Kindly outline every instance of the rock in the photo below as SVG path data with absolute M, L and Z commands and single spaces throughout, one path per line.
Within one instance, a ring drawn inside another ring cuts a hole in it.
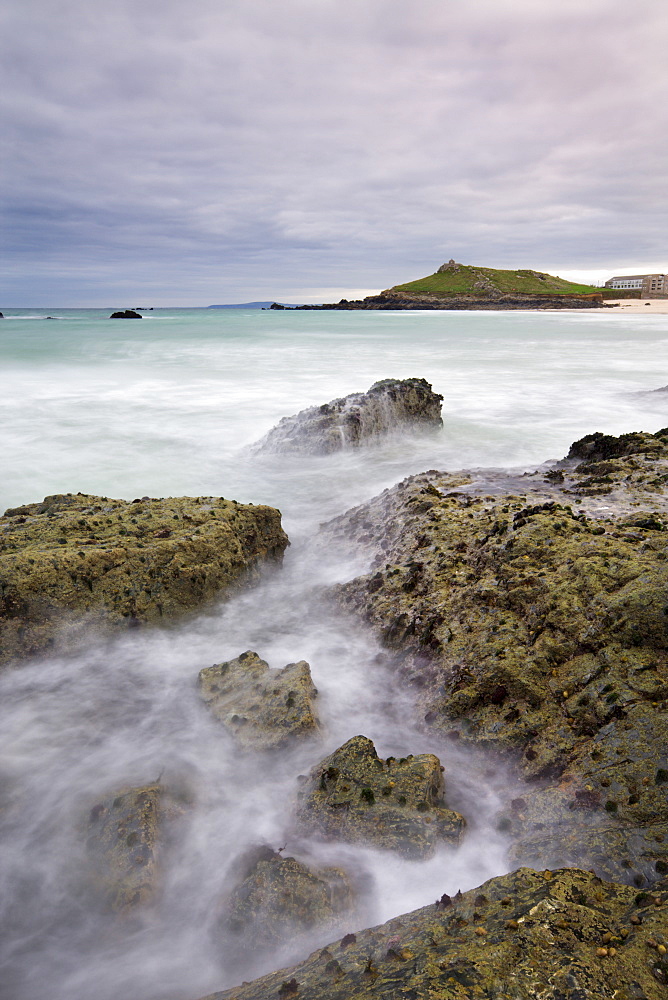
M 205 1000 L 262 1000 L 293 997 L 306 1000 L 387 1000 L 391 997 L 466 1000 L 473 997 L 521 1000 L 603 997 L 656 1000 L 665 995 L 668 973 L 665 945 L 668 940 L 668 881 L 662 880 L 651 894 L 607 882 L 583 870 L 535 871 L 525 868 L 505 876 L 493 878 L 477 889 L 451 897 L 444 895 L 434 904 L 393 919 L 378 927 L 349 934 L 312 954 L 300 964 L 208 996 Z
M 596 432 L 585 436 L 572 444 L 568 454 L 568 459 L 577 458 L 589 463 L 597 463 L 612 459 L 647 453 L 653 453 L 660 456 L 664 451 L 664 445 L 659 435 L 635 432 L 624 434 L 617 437 Z
M 380 760 L 371 741 L 363 736 L 356 736 L 319 763 L 310 773 L 309 781 L 300 794 L 298 814 L 301 825 L 307 830 L 352 843 L 361 843 L 396 851 L 410 858 L 429 857 L 440 843 L 458 843 L 466 822 L 461 815 L 443 806 L 444 782 L 439 760 L 432 754 L 411 755 L 407 758 Z
M 311 678 L 309 664 L 304 661 L 289 664 L 281 670 L 272 670 L 255 652 L 247 651 L 231 661 L 216 664 L 199 672 L 199 694 L 214 715 L 222 722 L 244 749 L 265 750 L 276 749 L 296 739 L 308 736 L 318 729 L 318 721 L 314 705 L 317 692 Z
M 90 882 L 107 907 L 118 912 L 125 912 L 153 901 L 157 888 L 157 872 L 161 828 L 163 821 L 163 791 L 159 784 L 120 790 L 116 796 L 97 802 L 91 809 L 88 821 L 87 847 L 90 870 Z
M 291 857 L 283 857 L 266 846 L 249 851 L 242 860 L 241 880 L 234 889 L 227 904 L 223 930 L 229 935 L 233 951 L 252 954 L 257 950 L 268 951 L 294 943 L 295 939 L 315 929 L 335 929 L 342 916 L 351 911 L 354 901 L 354 893 L 347 875 L 340 869 L 332 867 L 313 869 Z
M 136 319 L 134 318 L 143 319 L 142 315 L 134 310 L 130 309 L 127 309 L 122 311 L 117 311 L 111 314 L 110 318 L 115 319 L 121 318 L 122 319 Z
M 668 805 L 663 776 L 668 776 L 668 535 L 668 499 L 662 491 L 668 469 L 667 434 L 626 436 L 596 445 L 588 454 L 620 456 L 563 469 L 563 479 L 546 479 L 544 472 L 515 479 L 516 492 L 505 492 L 513 477 L 490 478 L 477 485 L 469 477 L 430 473 L 412 478 L 330 524 L 324 538 L 340 547 L 347 536 L 376 554 L 372 572 L 337 589 L 344 607 L 363 616 L 398 654 L 398 670 L 419 688 L 418 701 L 427 724 L 448 737 L 504 752 L 516 761 L 530 784 L 500 821 L 515 839 L 514 858 L 517 862 L 577 864 L 640 886 L 657 879 L 668 863 L 666 840 Z
M 54 648 L 66 648 L 80 639 L 83 630 L 93 625 L 104 630 L 160 621 L 196 609 L 257 577 L 263 560 L 279 561 L 288 542 L 280 524 L 280 512 L 268 506 L 243 505 L 217 497 L 148 499 L 129 502 L 81 494 L 47 496 L 42 502 L 9 509 L 0 520 L 0 662 L 44 653 Z
M 443 397 L 433 392 L 430 384 L 423 379 L 413 378 L 403 380 L 387 379 L 376 383 L 365 393 L 355 393 L 319 406 L 304 410 L 294 416 L 283 418 L 254 448 L 259 451 L 325 454 L 359 446 L 372 439 L 407 428 L 431 431 L 439 429 L 443 424 L 440 414 Z
M 295 308 L 302 310 L 418 310 L 422 311 L 445 310 L 538 310 L 607 308 L 600 293 L 572 294 L 557 294 L 541 293 L 537 294 L 501 293 L 483 280 L 479 281 L 469 292 L 444 296 L 436 294 L 409 292 L 393 288 L 385 290 L 376 295 L 368 296 L 361 300 L 341 300 L 337 303 L 328 303 L 320 305 L 302 305 Z

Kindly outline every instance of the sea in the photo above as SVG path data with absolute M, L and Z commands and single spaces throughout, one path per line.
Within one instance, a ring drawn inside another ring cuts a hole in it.
M 0 324 L 0 402 L 3 452 L 0 502 L 3 510 L 57 493 L 81 492 L 109 497 L 215 496 L 278 507 L 291 542 L 281 569 L 269 570 L 258 584 L 182 623 L 90 642 L 75 653 L 32 661 L 0 675 L 0 994 L 3 1000 L 192 1000 L 302 958 L 339 934 L 377 923 L 510 870 L 509 845 L 495 818 L 519 785 L 511 763 L 465 752 L 421 727 L 408 692 L 396 680 L 390 656 L 363 623 L 345 616 L 330 596 L 332 586 L 367 570 L 363 556 L 317 546 L 319 525 L 415 473 L 430 469 L 531 471 L 566 455 L 571 443 L 589 432 L 657 431 L 668 419 L 668 315 L 623 314 L 615 309 L 562 312 L 344 312 L 243 309 L 153 309 L 140 320 L 109 320 L 111 309 L 6 309 Z M 376 850 L 303 837 L 293 820 L 299 778 L 352 735 L 372 738 L 380 757 L 435 752 L 445 768 L 447 803 L 465 815 L 468 825 L 462 844 L 420 863 Z M 261 843 L 313 866 L 337 865 L 350 873 L 360 901 L 344 927 L 295 936 L 281 951 L 240 958 L 224 937 L 225 910 L 243 852 Z M 262 758 L 242 754 L 197 698 L 198 670 L 250 649 L 275 667 L 306 658 L 319 693 L 320 735 L 292 749 Z M 284 416 L 369 387 L 383 378 L 424 377 L 443 398 L 443 430 L 431 435 L 395 434 L 361 448 L 324 456 L 256 454 L 251 446 Z M 176 793 L 184 808 L 160 857 L 158 893 L 153 903 L 129 915 L 109 914 L 91 886 L 85 826 L 91 807 L 105 797 L 158 780 Z

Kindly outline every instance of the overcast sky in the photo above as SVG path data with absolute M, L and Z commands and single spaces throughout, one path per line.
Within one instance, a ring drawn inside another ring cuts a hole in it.
M 666 163 L 668 155 L 668 3 L 659 0 L 253 0 L 5 0 L 1 28 L 2 247 L 6 280 L 0 305 L 190 305 L 254 300 L 327 301 L 369 293 L 431 273 L 446 259 L 495 267 L 531 267 L 567 276 L 668 269 Z

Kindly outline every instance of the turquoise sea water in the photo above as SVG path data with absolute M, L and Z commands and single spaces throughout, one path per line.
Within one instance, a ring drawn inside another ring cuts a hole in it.
M 323 587 L 365 568 L 308 549 L 319 524 L 410 474 L 432 468 L 510 467 L 528 469 L 565 455 L 572 441 L 591 431 L 655 430 L 668 425 L 668 393 L 652 393 L 667 383 L 668 316 L 624 316 L 612 310 L 576 313 L 353 313 L 154 309 L 140 321 L 109 321 L 110 310 L 8 310 L 0 324 L 0 400 L 3 440 L 0 504 L 5 508 L 71 490 L 132 499 L 137 496 L 214 495 L 279 506 L 292 541 L 283 570 L 232 601 L 172 630 L 133 633 L 100 646 L 92 642 L 77 655 L 35 662 L 0 676 L 0 996 L 5 1000 L 118 1000 L 190 1000 L 296 958 L 337 935 L 326 931 L 240 971 L 222 947 L 217 929 L 235 859 L 245 846 L 262 841 L 309 862 L 341 864 L 357 878 L 361 903 L 353 923 L 361 927 L 474 885 L 507 869 L 507 845 L 495 828 L 494 811 L 513 793 L 515 777 L 497 761 L 474 761 L 435 739 L 414 722 L 409 694 L 395 686 L 385 653 L 359 623 L 344 619 L 323 595 Z M 301 839 L 290 818 L 298 777 L 345 740 L 360 732 L 374 740 L 381 756 L 434 751 L 445 764 L 449 800 L 470 822 L 463 845 L 420 864 L 365 850 Z M 138 919 L 120 921 L 105 914 L 88 889 L 82 820 L 96 801 L 118 789 L 155 780 L 159 774 L 189 800 L 178 840 L 162 857 L 160 896 Z M 243 759 L 203 709 L 194 690 L 199 669 L 254 648 L 274 667 L 307 658 L 320 694 L 321 738 L 273 760 Z M 287 413 L 368 387 L 382 377 L 425 377 L 443 397 L 444 430 L 432 437 L 399 436 L 358 451 L 323 457 L 254 456 L 247 448 Z
M 623 316 L 613 310 L 579 313 L 353 313 L 202 310 L 153 310 L 141 320 L 111 321 L 107 310 L 8 311 L 0 326 L 0 401 L 4 439 L 4 468 L 0 504 L 13 505 L 71 489 L 116 496 L 223 493 L 241 500 L 266 501 L 283 507 L 287 518 L 309 519 L 319 507 L 324 515 L 372 494 L 409 472 L 435 467 L 532 465 L 563 456 L 572 440 L 594 429 L 615 432 L 642 428 L 654 431 L 667 422 L 665 398 L 629 394 L 662 386 L 668 379 L 661 366 L 668 349 L 668 319 L 664 316 Z M 335 463 L 338 488 L 332 493 L 332 462 L 248 462 L 242 450 L 288 413 L 367 387 L 380 378 L 423 376 L 443 395 L 444 432 L 432 441 L 374 448 L 373 456 L 345 455 Z

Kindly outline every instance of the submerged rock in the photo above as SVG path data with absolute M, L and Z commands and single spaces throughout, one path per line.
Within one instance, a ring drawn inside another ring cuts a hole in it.
M 431 754 L 410 755 L 406 758 L 380 760 L 371 741 L 362 735 L 353 738 L 322 761 L 310 772 L 309 781 L 300 794 L 298 813 L 300 822 L 305 829 L 353 843 L 358 842 L 396 851 L 410 858 L 426 858 L 444 841 L 458 843 L 465 824 L 463 816 L 444 807 L 444 781 L 439 759 Z
M 127 310 L 117 311 L 111 314 L 110 318 L 115 319 L 121 318 L 122 319 L 133 319 L 137 318 L 142 319 L 142 315 L 138 312 L 134 310 L 130 309 L 125 309 Z
M 365 393 L 355 393 L 319 406 L 304 410 L 294 416 L 286 417 L 255 446 L 257 451 L 324 454 L 359 446 L 370 440 L 402 429 L 437 430 L 442 426 L 441 411 L 442 396 L 433 392 L 430 384 L 423 379 L 413 378 L 403 380 L 387 379 L 376 383 Z
M 194 610 L 258 575 L 263 560 L 280 561 L 288 540 L 281 528 L 280 511 L 266 506 L 243 505 L 217 497 L 153 499 L 147 497 L 131 502 L 82 494 L 49 495 L 42 502 L 9 509 L 0 520 L 0 662 L 41 654 L 54 648 L 66 648 L 80 638 L 83 630 L 93 626 L 103 629 L 157 622 Z
M 312 954 L 300 964 L 208 996 L 205 1000 L 265 1000 L 270 997 L 306 1000 L 388 1000 L 392 998 L 467 1000 L 474 997 L 522 1000 L 603 997 L 656 1000 L 664 996 L 668 977 L 668 881 L 664 880 L 650 894 L 606 882 L 586 870 L 534 871 L 527 868 L 490 880 L 477 889 L 451 897 L 443 895 L 436 903 L 393 919 L 378 927 L 349 934 Z
M 343 605 L 363 616 L 399 655 L 400 670 L 420 688 L 419 700 L 426 723 L 450 738 L 495 748 L 513 755 L 531 784 L 500 822 L 515 838 L 515 860 L 545 865 L 556 861 L 585 866 L 637 885 L 648 884 L 667 870 L 668 778 L 668 510 L 662 484 L 668 480 L 666 433 L 654 435 L 590 436 L 572 447 L 572 454 L 589 458 L 575 468 L 565 462 L 555 478 L 541 473 L 516 479 L 514 494 L 492 479 L 477 486 L 470 477 L 431 473 L 412 478 L 329 525 L 330 544 L 351 536 L 376 554 L 373 572 L 338 588 Z
M 227 904 L 223 925 L 235 952 L 251 953 L 258 949 L 264 951 L 276 949 L 294 943 L 295 939 L 315 929 L 329 928 L 333 930 L 343 915 L 350 912 L 354 903 L 354 893 L 349 879 L 341 869 L 333 867 L 314 869 L 291 857 L 284 857 L 267 847 L 259 847 L 249 852 L 242 860 L 241 880 L 234 889 Z
M 87 832 L 87 847 L 90 866 L 90 882 L 107 906 L 114 911 L 124 912 L 153 901 L 157 888 L 157 870 L 163 813 L 162 808 L 163 790 L 159 784 L 120 790 L 114 797 L 100 801 L 91 808 Z
M 310 735 L 319 727 L 314 702 L 317 691 L 312 681 L 309 664 L 304 661 L 289 664 L 281 670 L 272 670 L 255 652 L 247 651 L 235 659 L 200 670 L 198 681 L 200 696 L 214 714 L 234 736 L 240 745 L 246 749 L 266 750 L 278 748 L 295 739 Z

